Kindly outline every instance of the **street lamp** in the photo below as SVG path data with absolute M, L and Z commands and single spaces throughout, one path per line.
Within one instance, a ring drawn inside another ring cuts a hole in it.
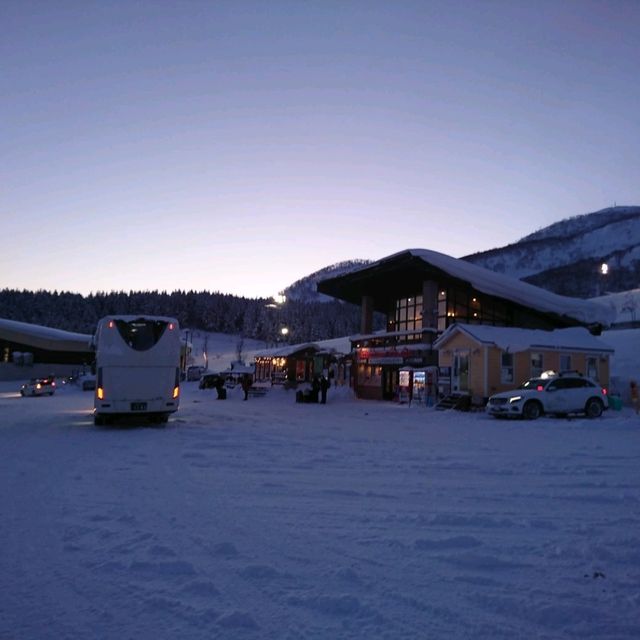
M 597 282 L 597 298 L 603 294 L 603 288 L 602 286 L 609 272 L 609 267 L 607 263 L 603 261 L 599 268 L 599 276 Z

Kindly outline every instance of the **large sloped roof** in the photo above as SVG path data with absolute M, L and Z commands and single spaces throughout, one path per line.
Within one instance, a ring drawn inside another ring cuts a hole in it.
M 344 275 L 322 281 L 318 285 L 318 291 L 354 302 L 359 302 L 355 293 L 363 286 L 371 285 L 373 280 L 379 278 L 382 273 L 404 267 L 406 273 L 410 265 L 414 268 L 422 266 L 425 270 L 431 270 L 436 275 L 440 273 L 467 283 L 480 292 L 541 312 L 565 317 L 585 325 L 599 324 L 603 326 L 611 325 L 612 312 L 607 306 L 591 301 L 559 295 L 509 276 L 498 273 L 485 268 L 435 251 L 424 249 L 409 249 L 391 255 L 364 267 L 352 271 Z M 397 278 L 396 286 L 401 286 L 400 278 Z
M 70 332 L 58 329 L 0 318 L 0 338 L 12 342 L 18 343 L 35 348 L 54 351 L 89 352 L 92 335 Z

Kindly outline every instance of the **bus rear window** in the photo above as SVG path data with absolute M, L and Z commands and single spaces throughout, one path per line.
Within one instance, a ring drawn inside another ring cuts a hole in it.
M 152 348 L 160 339 L 167 327 L 167 322 L 163 321 L 155 321 L 140 319 L 128 322 L 123 320 L 115 320 L 115 324 L 119 332 L 126 344 L 135 350 L 140 351 L 144 351 Z

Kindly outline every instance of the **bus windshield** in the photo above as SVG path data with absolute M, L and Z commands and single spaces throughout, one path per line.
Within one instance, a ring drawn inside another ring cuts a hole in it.
M 128 346 L 137 351 L 145 351 L 150 349 L 155 346 L 167 328 L 167 322 L 165 321 L 140 318 L 132 321 L 127 321 L 120 319 L 115 320 L 115 324 L 120 335 Z

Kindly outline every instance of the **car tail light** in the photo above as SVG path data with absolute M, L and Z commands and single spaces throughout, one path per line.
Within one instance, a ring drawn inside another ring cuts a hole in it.
M 537 391 L 540 392 L 542 392 L 544 390 L 544 386 L 540 385 L 537 386 Z
M 608 393 L 607 389 L 603 387 L 602 390 L 602 394 L 606 396 Z

